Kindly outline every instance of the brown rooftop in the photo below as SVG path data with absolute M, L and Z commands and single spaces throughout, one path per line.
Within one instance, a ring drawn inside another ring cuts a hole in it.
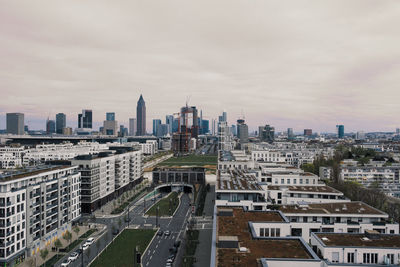
M 350 246 L 359 247 L 385 247 L 389 248 L 391 247 L 396 248 L 400 248 L 400 235 L 378 234 L 374 238 L 370 238 L 368 234 L 349 234 L 343 233 L 337 234 L 323 233 L 319 233 L 315 235 L 327 246 L 335 246 L 346 247 Z
M 233 208 L 233 216 L 218 216 L 217 224 L 218 236 L 236 236 L 238 239 L 240 247 L 244 247 L 248 249 L 248 253 L 240 253 L 237 249 L 227 248 L 217 248 L 217 266 L 222 267 L 241 265 L 242 266 L 258 266 L 258 260 L 261 258 L 288 258 L 313 259 L 301 242 L 297 239 L 253 239 L 250 232 L 248 222 L 266 221 L 275 222 L 283 222 L 282 218 L 278 212 L 264 212 L 250 211 L 246 212 L 241 208 Z
M 370 206 L 362 202 L 355 202 L 328 203 L 309 204 L 303 208 L 297 205 L 283 205 L 279 208 L 284 214 L 289 213 L 301 213 L 324 214 L 358 214 L 381 215 L 386 215 L 385 213 Z
M 331 187 L 324 185 L 326 186 L 268 186 L 268 189 L 273 190 L 280 190 L 284 188 L 288 188 L 289 191 L 300 192 L 319 192 L 324 193 L 322 192 L 329 193 L 341 193 L 341 192 Z

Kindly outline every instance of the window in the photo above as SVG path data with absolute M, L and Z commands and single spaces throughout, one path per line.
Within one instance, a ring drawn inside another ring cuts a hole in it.
M 270 231 L 271 229 L 271 235 L 269 236 L 274 237 L 275 237 L 275 228 L 271 228 Z
M 303 184 L 303 179 L 298 179 L 300 180 L 300 184 Z
M 264 228 L 260 228 L 260 236 L 262 236 L 263 238 L 264 234 Z
M 276 237 L 280 237 L 280 228 L 276 228 L 275 231 Z
M 354 256 L 355 256 L 353 252 L 351 253 L 347 253 L 347 262 L 350 263 L 354 263 Z
M 284 179 L 281 179 L 281 184 L 285 184 L 285 183 Z
M 376 253 L 363 253 L 363 263 L 369 263 L 376 264 L 378 261 L 378 254 Z
M 287 179 L 287 184 L 290 184 L 290 179 Z
M 389 261 L 389 264 L 394 264 L 394 254 L 387 254 L 387 257 Z
M 303 218 L 303 222 L 307 222 L 308 221 L 308 217 L 304 216 Z
M 332 252 L 332 262 L 334 263 L 338 263 L 339 261 L 339 252 Z
M 297 184 L 297 179 L 293 179 L 293 183 L 296 184 Z
M 269 228 L 265 228 L 264 231 L 265 229 L 265 236 L 268 237 L 269 237 Z

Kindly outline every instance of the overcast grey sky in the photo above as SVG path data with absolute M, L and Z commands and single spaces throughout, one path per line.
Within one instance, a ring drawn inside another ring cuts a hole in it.
M 214 118 L 225 109 L 228 113 L 229 120 L 232 124 L 243 112 L 250 128 L 269 123 L 282 130 L 292 126 L 296 132 L 308 127 L 318 131 L 334 131 L 337 123 L 344 123 L 346 131 L 365 130 L 393 130 L 400 125 L 400 0 L 338 0 L 326 1 L 212 0 L 190 1 L 186 0 L 68 1 L 0 1 L 0 128 L 5 128 L 5 112 L 23 112 L 32 129 L 45 128 L 45 120 L 49 114 L 53 119 L 58 112 L 66 113 L 70 126 L 76 127 L 77 114 L 84 108 L 93 109 L 95 121 L 103 121 L 107 111 L 114 111 L 119 122 L 126 123 L 129 117 L 136 117 L 136 103 L 141 92 L 147 104 L 148 131 L 153 118 L 165 119 L 165 114 L 176 113 L 190 95 L 190 104 L 202 109 L 206 118 Z

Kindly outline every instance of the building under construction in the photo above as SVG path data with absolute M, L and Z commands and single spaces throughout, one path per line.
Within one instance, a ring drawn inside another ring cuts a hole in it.
M 190 107 L 186 105 L 186 106 L 181 108 L 181 112 L 179 114 L 179 121 L 178 132 L 173 134 L 172 139 L 172 149 L 174 153 L 178 155 L 188 153 L 192 148 L 197 146 L 196 145 L 199 133 L 198 114 L 197 110 L 195 106 Z M 192 143 L 195 142 L 195 144 Z

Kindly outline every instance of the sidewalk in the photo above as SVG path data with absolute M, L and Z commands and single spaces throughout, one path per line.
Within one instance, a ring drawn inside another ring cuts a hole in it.
M 117 198 L 107 203 L 99 209 L 94 212 L 95 217 L 100 217 L 104 215 L 112 215 L 119 216 L 116 214 L 110 214 L 113 210 L 121 205 L 128 199 L 134 195 L 141 190 L 146 184 L 146 182 L 142 182 L 142 183 L 137 185 L 137 186 L 126 192 Z
M 24 267 L 29 267 L 34 266 L 35 259 L 36 257 L 36 266 L 40 266 L 40 265 L 44 264 L 45 261 L 40 257 L 40 252 L 38 252 L 34 256 L 26 258 L 24 262 L 19 265 L 19 266 Z M 87 231 L 89 230 L 89 226 L 79 226 L 80 231 L 79 231 L 78 235 L 72 230 L 70 231 L 72 235 L 72 239 L 68 243 L 63 237 L 59 238 L 62 244 L 62 248 L 64 248 L 75 241 L 78 237 L 82 235 Z M 47 258 L 46 256 L 46 261 L 50 259 L 55 255 L 57 254 L 57 252 L 52 250 L 53 245 L 54 247 L 54 243 L 46 247 L 48 251 L 49 252 Z M 64 253 L 59 253 L 60 254 L 66 254 Z
M 199 243 L 196 250 L 195 254 L 196 262 L 194 265 L 196 267 L 206 267 L 210 266 L 211 249 L 212 235 L 212 229 L 199 229 Z M 215 197 L 215 185 L 210 185 L 210 190 L 206 196 L 204 208 L 204 212 L 205 216 L 213 216 Z

